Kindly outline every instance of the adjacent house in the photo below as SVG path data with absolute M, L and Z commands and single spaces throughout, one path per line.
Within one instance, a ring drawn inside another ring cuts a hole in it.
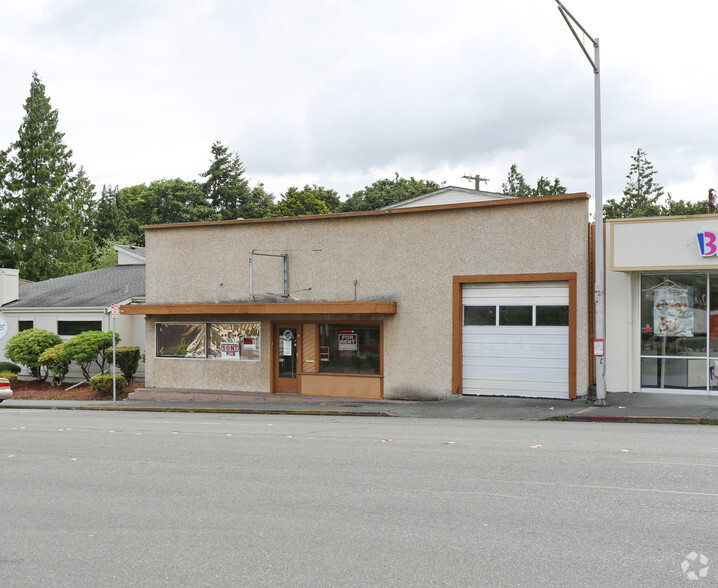
M 517 196 L 453 186 L 448 186 L 429 193 L 405 200 L 383 207 L 382 210 L 386 210 L 398 208 L 407 208 L 465 203 L 473 203 L 497 200 L 515 199 Z
M 90 330 L 108 331 L 114 327 L 110 314 L 112 304 L 129 305 L 145 301 L 145 248 L 115 245 L 119 263 L 115 266 L 38 282 L 20 283 L 17 269 L 0 269 L 0 327 L 0 360 L 5 360 L 4 346 L 8 339 L 18 332 L 29 328 L 40 328 L 60 335 L 64 341 L 83 331 Z M 135 345 L 144 350 L 144 326 L 142 317 L 122 316 L 116 321 L 116 329 L 120 336 L 122 345 Z M 67 379 L 81 379 L 81 371 L 72 365 Z M 144 378 L 144 365 L 140 364 L 137 377 Z
M 520 199 L 501 195 L 458 202 L 444 200 L 448 188 L 405 205 L 372 212 L 147 226 L 147 303 L 122 305 L 122 317 L 146 319 L 146 398 L 163 389 L 245 391 L 340 397 L 387 398 L 441 398 L 454 393 L 563 398 L 586 395 L 589 383 L 589 264 L 588 195 L 583 193 Z

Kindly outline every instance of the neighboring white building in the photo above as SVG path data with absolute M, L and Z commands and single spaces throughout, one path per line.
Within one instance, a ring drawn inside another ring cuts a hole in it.
M 718 395 L 718 256 L 718 218 L 714 215 L 607 220 L 606 225 L 606 384 L 608 392 L 659 392 Z
M 113 326 L 110 314 L 112 304 L 132 304 L 145 302 L 145 248 L 115 245 L 118 255 L 118 265 L 110 267 L 38 282 L 20 283 L 17 269 L 0 268 L 0 361 L 7 361 L 4 352 L 5 343 L 19 331 L 32 328 L 40 328 L 60 335 L 64 341 L 85 330 L 96 330 L 109 331 Z M 116 329 L 121 338 L 121 345 L 139 346 L 144 351 L 144 322 L 141 317 L 121 315 L 117 320 Z M 82 378 L 78 366 L 72 365 L 67 377 L 70 381 Z M 138 378 L 144 378 L 144 365 L 140 364 L 137 374 Z
M 449 205 L 484 202 L 491 201 L 503 201 L 517 198 L 516 196 L 451 186 L 447 186 L 436 191 L 398 202 L 384 207 L 380 210 L 388 210 L 400 208 L 415 208 L 419 207 Z

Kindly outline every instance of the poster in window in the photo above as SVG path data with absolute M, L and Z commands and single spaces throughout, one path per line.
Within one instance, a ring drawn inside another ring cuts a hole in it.
M 654 290 L 654 305 L 653 309 L 654 333 L 660 336 L 683 337 L 693 337 L 694 327 L 694 311 L 689 290 L 678 287 L 662 287 Z

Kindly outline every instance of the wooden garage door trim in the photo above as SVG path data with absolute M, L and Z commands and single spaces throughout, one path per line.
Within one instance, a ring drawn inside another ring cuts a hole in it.
M 462 289 L 464 284 L 479 283 L 543 282 L 560 281 L 568 282 L 569 298 L 569 371 L 568 376 L 569 398 L 576 398 L 576 311 L 576 282 L 577 276 L 576 272 L 563 273 L 525 274 L 453 276 L 453 325 L 452 348 L 452 392 L 456 394 L 462 393 L 462 376 L 463 372 L 462 359 L 463 317 L 462 308 Z

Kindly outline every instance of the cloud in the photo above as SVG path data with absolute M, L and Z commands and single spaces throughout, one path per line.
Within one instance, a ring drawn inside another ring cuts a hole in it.
M 240 2 L 225 0 L 105 3 L 89 0 L 32 1 L 0 7 L 0 50 L 7 59 L 0 105 L 0 146 L 14 141 L 33 69 L 39 71 L 75 157 L 96 184 L 131 185 L 164 177 L 194 178 L 208 166 L 210 143 L 220 139 L 239 153 L 251 178 L 278 194 L 292 184 L 319 183 L 347 194 L 394 172 L 464 185 L 463 173 L 479 173 L 492 178 L 491 189 L 498 189 L 513 162 L 532 183 L 540 175 L 559 176 L 571 191 L 593 191 L 593 74 L 552 2 L 467 0 L 425 1 L 392 0 L 351 3 L 335 0 Z M 718 9 L 709 0 L 697 0 L 686 7 L 655 1 L 647 11 L 642 3 L 571 1 L 568 7 L 601 42 L 604 175 L 605 194 L 620 194 L 633 152 L 641 146 L 659 171 L 659 179 L 677 197 L 703 197 L 711 176 L 716 130 L 712 27 Z

